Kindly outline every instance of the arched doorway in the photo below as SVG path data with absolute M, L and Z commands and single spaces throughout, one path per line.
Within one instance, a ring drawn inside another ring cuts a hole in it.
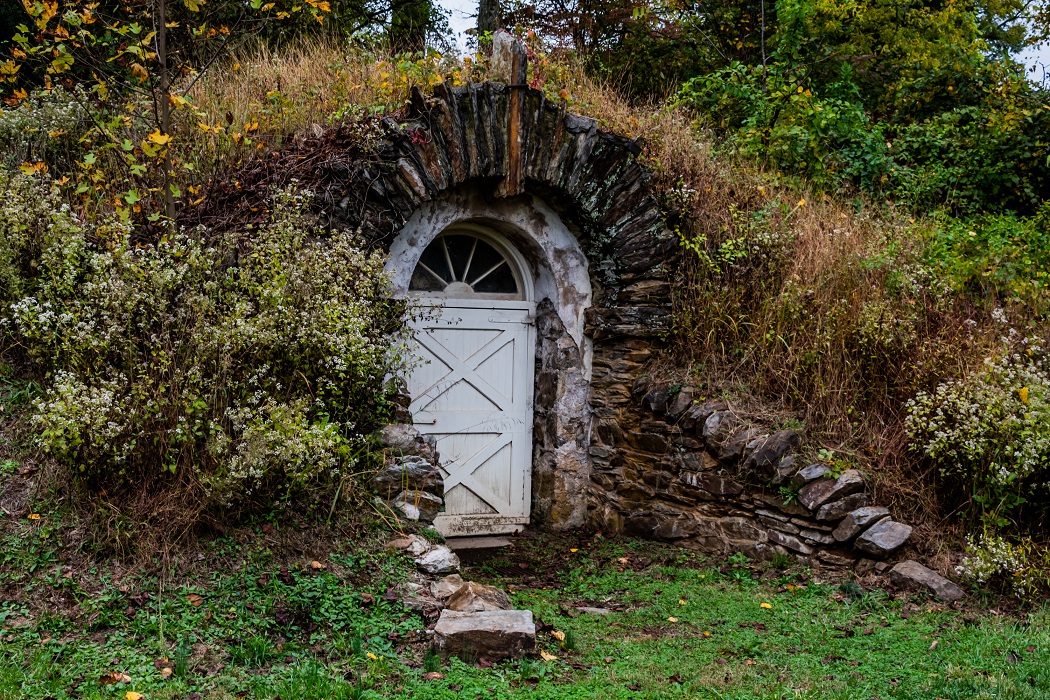
M 407 378 L 412 413 L 417 429 L 436 438 L 445 484 L 445 509 L 434 525 L 445 536 L 514 532 L 528 523 L 530 509 L 534 371 L 536 350 L 535 315 L 532 276 L 524 259 L 514 246 L 492 229 L 475 223 L 457 223 L 438 234 L 419 256 L 408 286 L 408 295 L 417 299 L 422 308 L 413 324 L 416 365 Z

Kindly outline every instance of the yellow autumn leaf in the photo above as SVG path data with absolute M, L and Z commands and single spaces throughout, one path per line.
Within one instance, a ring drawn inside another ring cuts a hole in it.
M 322 570 L 326 568 L 326 565 L 316 560 L 314 560 L 309 563 L 312 570 Z
M 144 695 L 140 693 L 132 691 L 127 691 L 125 695 L 125 700 L 143 700 Z
M 553 638 L 559 641 L 565 641 L 565 633 L 562 631 L 551 631 L 550 633 Z
M 570 548 L 570 553 L 574 553 L 578 552 L 578 549 L 576 548 Z
M 26 517 L 30 520 L 39 520 L 41 516 L 37 513 L 31 513 Z
M 557 659 L 557 655 L 540 650 L 540 657 L 545 661 L 552 661 Z
M 667 621 L 672 623 L 676 623 L 679 621 L 678 618 L 674 617 L 669 617 L 668 616 Z
M 806 201 L 805 198 L 801 198 L 797 204 L 798 207 L 802 207 L 806 205 Z
M 679 599 L 678 603 L 680 606 L 684 606 L 687 605 L 687 601 L 683 599 Z
M 374 660 L 378 660 L 379 657 L 373 653 L 369 652 L 365 654 L 369 659 Z
M 1018 391 L 1019 398 L 1024 405 L 1029 405 L 1029 391 L 1028 387 L 1021 387 Z
M 145 67 L 138 63 L 133 63 L 130 67 L 132 75 L 140 82 L 145 82 L 149 78 L 149 74 Z
M 35 173 L 43 174 L 48 172 L 48 167 L 46 163 L 42 161 L 30 162 L 27 161 L 20 165 L 20 171 L 26 175 L 31 175 Z
M 167 134 L 162 134 L 159 129 L 158 129 L 147 136 L 148 140 L 159 145 L 165 145 L 169 143 L 171 139 L 171 136 Z
M 704 637 L 711 637 L 712 635 L 713 634 L 709 631 L 704 631 L 703 634 Z
M 762 602 L 761 604 L 760 602 L 760 607 L 764 609 L 771 609 L 772 605 L 771 604 L 766 602 Z

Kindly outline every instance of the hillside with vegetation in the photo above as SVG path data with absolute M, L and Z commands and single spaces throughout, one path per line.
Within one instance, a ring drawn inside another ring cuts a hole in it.
M 586 678 L 580 698 L 623 691 L 647 677 L 621 655 L 673 655 L 677 621 L 705 627 L 685 613 L 694 596 L 727 595 L 726 632 L 757 623 L 744 612 L 762 597 L 801 594 L 787 608 L 815 618 L 814 635 L 856 627 L 905 659 L 928 649 L 934 662 L 897 673 L 888 661 L 868 681 L 835 689 L 896 697 L 972 697 L 997 679 L 996 697 L 1047 697 L 1047 639 L 1030 633 L 1050 586 L 1050 330 L 1050 95 L 1014 57 L 1050 33 L 1046 6 L 1024 0 L 925 2 L 792 0 L 695 4 L 647 2 L 508 3 L 502 14 L 529 48 L 529 84 L 557 103 L 639 143 L 668 225 L 679 238 L 672 328 L 651 377 L 733 402 L 774 424 L 805 429 L 815 459 L 862 468 L 880 499 L 917 524 L 923 548 L 967 580 L 978 600 L 1023 611 L 1000 625 L 979 608 L 955 613 L 807 578 L 809 573 L 635 552 L 642 544 L 586 539 L 596 553 L 521 594 L 576 635 L 550 648 L 566 659 L 474 673 L 454 665 L 439 694 L 420 675 L 438 670 L 421 645 L 421 622 L 380 598 L 405 580 L 404 562 L 377 547 L 385 516 L 372 508 L 367 484 L 379 461 L 374 434 L 397 410 L 384 379 L 405 369 L 405 306 L 386 297 L 382 258 L 366 231 L 332 231 L 320 216 L 312 155 L 338 148 L 363 161 L 376 158 L 386 117 L 401 117 L 412 90 L 487 79 L 489 34 L 476 35 L 470 56 L 455 55 L 441 9 L 427 2 L 26 2 L 1 6 L 0 156 L 0 591 L 0 697 L 130 697 L 148 686 L 149 697 L 380 697 L 454 697 L 465 686 L 484 696 L 566 697 L 565 684 Z M 712 697 L 764 697 L 791 690 L 822 698 L 821 675 L 857 676 L 839 645 L 791 677 L 770 644 L 733 634 L 695 669 L 674 667 L 650 697 L 720 687 Z M 602 626 L 566 613 L 544 584 L 586 603 L 611 600 L 628 611 L 626 647 L 608 652 Z M 110 656 L 133 660 L 146 685 L 101 679 Z M 924 617 L 923 649 L 894 625 L 915 613 Z M 913 695 L 890 680 L 944 674 Z M 193 639 L 200 610 L 229 622 Z M 227 610 L 195 602 L 207 590 L 236 602 Z M 988 659 L 984 677 L 971 674 L 964 649 Z M 232 565 L 251 572 L 243 581 L 218 574 Z M 762 624 L 789 636 L 788 618 Z M 932 655 L 942 632 L 955 646 Z M 91 644 L 75 638 L 85 620 Z

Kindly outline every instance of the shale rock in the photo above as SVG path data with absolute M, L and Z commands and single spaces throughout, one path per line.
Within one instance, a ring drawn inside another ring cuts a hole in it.
M 444 609 L 434 629 L 434 644 L 441 657 L 457 656 L 469 662 L 483 658 L 490 661 L 519 657 L 535 647 L 536 626 L 530 610 L 501 610 L 467 613 Z
M 511 610 L 513 606 L 507 593 L 501 589 L 470 581 L 465 583 L 450 596 L 445 603 L 447 608 L 458 612 L 480 612 L 492 610 Z
M 805 486 L 799 493 L 799 500 L 802 505 L 811 511 L 815 511 L 823 505 L 832 501 L 841 499 L 864 490 L 864 482 L 863 477 L 859 471 L 851 469 L 843 473 L 839 478 L 835 480 L 824 478 Z
M 795 431 L 788 430 L 777 432 L 758 443 L 746 458 L 744 464 L 745 469 L 757 476 L 764 479 L 771 478 L 777 475 L 777 467 L 785 456 L 791 451 L 797 448 L 801 442 L 801 435 Z
M 887 518 L 872 526 L 859 536 L 855 543 L 856 548 L 877 558 L 886 558 L 899 549 L 912 534 L 912 527 Z
M 417 456 L 436 464 L 437 456 L 433 443 L 433 438 L 429 436 L 425 437 L 411 424 L 392 424 L 383 427 L 378 434 L 380 443 L 392 457 Z
M 421 456 L 411 455 L 391 458 L 386 466 L 373 479 L 373 488 L 383 499 L 390 499 L 403 490 L 423 490 L 434 494 L 439 497 L 443 497 L 443 480 L 439 469 L 431 462 Z
M 738 432 L 732 435 L 718 450 L 716 456 L 721 462 L 731 463 L 741 458 L 747 445 L 762 434 L 761 430 L 757 428 L 750 428 Z
M 919 589 L 927 589 L 943 600 L 954 601 L 964 597 L 965 593 L 959 586 L 917 562 L 909 560 L 896 564 L 890 571 L 889 576 L 892 583 L 902 588 Z
M 736 425 L 736 420 L 729 411 L 717 411 L 710 414 L 703 424 L 701 435 L 708 447 L 713 451 L 718 451 L 723 443 L 728 439 Z
M 774 486 L 782 486 L 789 483 L 792 478 L 799 470 L 798 458 L 794 455 L 788 455 L 781 459 L 776 468 L 776 472 L 773 477 L 771 483 Z
M 837 542 L 845 542 L 853 539 L 871 525 L 889 516 L 889 509 L 879 506 L 868 506 L 851 511 L 834 531 L 833 536 Z
M 798 490 L 810 483 L 825 476 L 829 471 L 826 466 L 819 464 L 811 464 L 798 471 L 790 480 L 790 488 Z
M 854 510 L 867 505 L 869 501 L 869 496 L 865 493 L 861 492 L 850 495 L 838 500 L 827 503 L 820 507 L 815 516 L 818 521 L 837 521 L 843 518 L 850 512 Z

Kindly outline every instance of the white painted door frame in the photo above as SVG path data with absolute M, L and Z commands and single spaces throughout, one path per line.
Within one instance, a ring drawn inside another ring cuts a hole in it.
M 445 483 L 446 509 L 435 521 L 435 527 L 445 536 L 511 533 L 529 522 L 533 431 L 533 401 L 536 343 L 535 302 L 480 299 L 429 300 L 436 304 L 413 323 L 417 353 L 422 363 L 409 372 L 408 384 L 414 423 L 421 433 L 435 435 Z

